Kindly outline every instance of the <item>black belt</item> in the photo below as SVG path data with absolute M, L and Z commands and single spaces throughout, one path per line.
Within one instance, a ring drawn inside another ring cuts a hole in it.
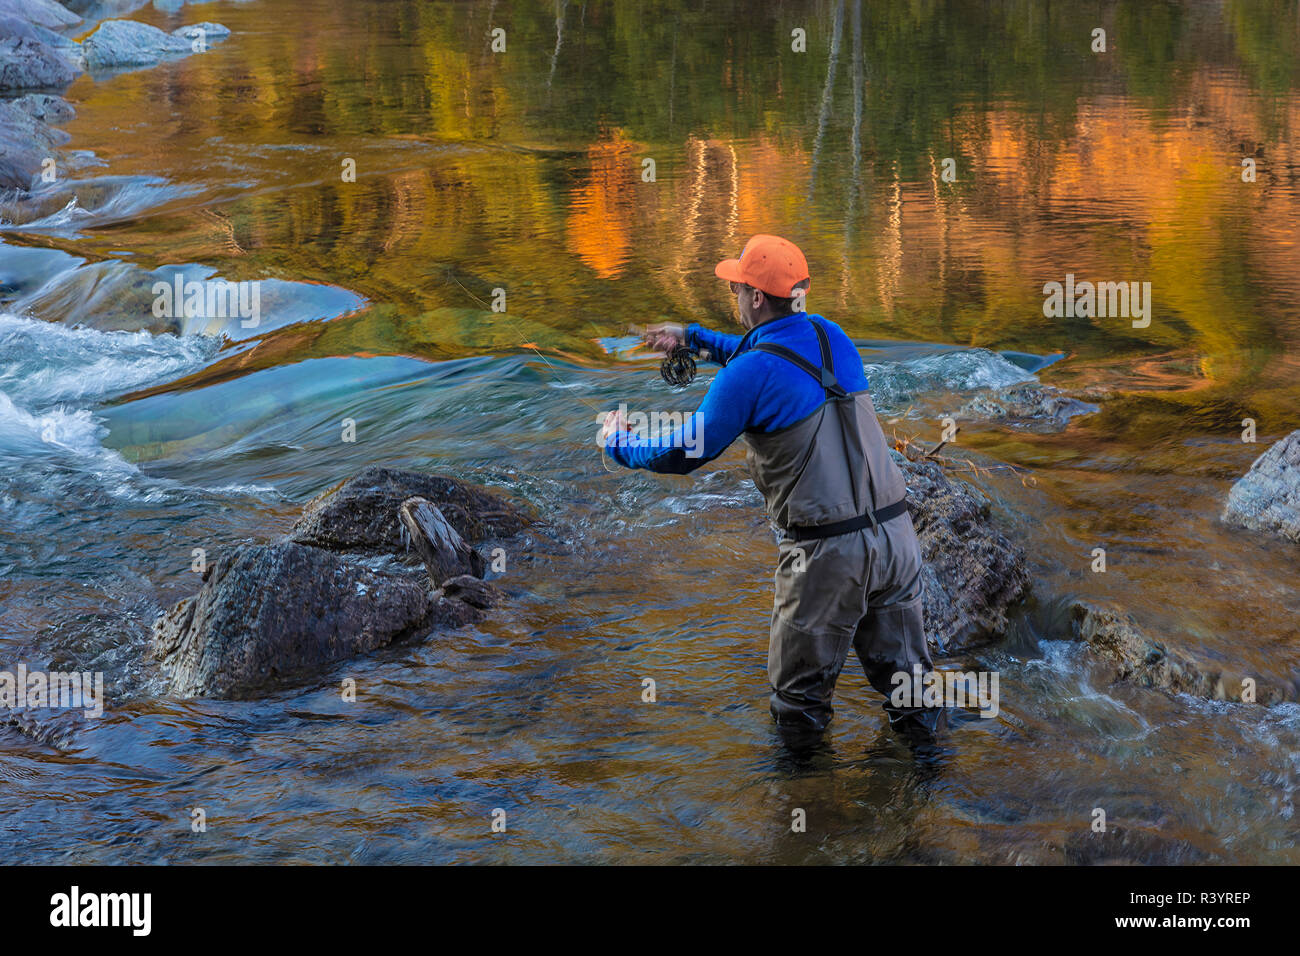
M 895 503 L 884 507 L 872 513 L 867 513 L 851 518 L 828 524 L 808 526 L 792 526 L 783 530 L 795 540 L 822 539 L 852 532 L 883 523 L 908 511 L 908 505 L 905 498 Z

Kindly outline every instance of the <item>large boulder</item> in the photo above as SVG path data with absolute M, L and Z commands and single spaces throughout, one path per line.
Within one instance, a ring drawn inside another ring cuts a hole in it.
M 936 461 L 923 459 L 912 460 L 895 451 L 893 455 L 907 479 L 909 505 L 924 561 L 922 576 L 925 626 L 930 643 L 939 653 L 953 653 L 1004 634 L 1008 625 L 1007 610 L 1028 594 L 1030 575 L 1023 550 L 1011 542 L 993 523 L 989 500 L 969 483 L 950 478 Z
M 229 35 L 229 30 L 220 24 L 206 23 L 182 27 L 170 34 L 150 25 L 130 20 L 107 20 L 83 43 L 87 67 L 93 70 L 106 70 L 153 65 L 165 59 L 188 55 L 194 51 L 192 42 L 201 27 L 207 44 L 218 41 Z
M 302 678 L 325 665 L 401 640 L 475 621 L 500 597 L 496 589 L 479 579 L 485 562 L 464 540 L 510 534 L 530 524 L 530 518 L 502 498 L 450 478 L 380 468 L 371 468 L 313 502 L 291 538 L 269 544 L 244 546 L 218 558 L 207 570 L 199 594 L 178 603 L 154 623 L 154 650 L 176 696 L 246 697 L 290 679 Z M 410 549 L 402 540 L 400 514 L 408 515 Z
M 31 185 L 33 178 L 40 172 L 46 152 L 23 135 L 23 121 L 30 121 L 30 117 L 6 103 L 0 101 L 0 189 L 14 189 L 27 190 Z
M 180 696 L 242 697 L 323 666 L 438 627 L 453 627 L 477 618 L 479 612 L 471 605 L 430 591 L 421 574 L 369 566 L 336 553 L 283 541 L 242 548 L 215 561 L 201 591 L 193 598 L 183 600 L 155 624 L 155 653 L 170 677 L 172 692 Z
M 1247 474 L 1237 481 L 1230 490 L 1222 518 L 1229 523 L 1279 536 L 1300 544 L 1300 429 L 1273 445 L 1253 463 Z
M 61 89 L 71 83 L 81 71 L 78 57 L 66 54 L 56 47 L 30 36 L 14 35 L 5 36 L 0 32 L 0 90 L 13 90 L 50 88 Z
M 291 540 L 315 547 L 372 554 L 406 552 L 406 539 L 399 516 L 400 506 L 410 498 L 424 498 L 435 504 L 464 539 L 473 544 L 490 537 L 505 537 L 517 533 L 530 523 L 530 518 L 513 505 L 482 489 L 448 477 L 372 466 L 308 503 L 290 533 Z

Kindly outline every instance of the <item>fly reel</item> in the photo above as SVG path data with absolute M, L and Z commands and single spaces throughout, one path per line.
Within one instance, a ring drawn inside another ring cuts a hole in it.
M 684 387 L 692 383 L 696 377 L 697 369 L 694 353 L 685 346 L 677 346 L 665 356 L 660 367 L 660 375 L 666 383 L 674 387 Z

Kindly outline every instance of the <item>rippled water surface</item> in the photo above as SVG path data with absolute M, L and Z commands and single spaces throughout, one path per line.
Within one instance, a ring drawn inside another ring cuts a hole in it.
M 204 55 L 73 84 L 69 176 L 26 204 L 4 203 L 0 254 L 0 663 L 104 671 L 112 705 L 102 720 L 34 714 L 40 733 L 0 725 L 0 839 L 9 860 L 127 862 L 1297 862 L 1300 707 L 1216 703 L 1115 684 L 1070 641 L 1063 610 L 1074 596 L 1111 602 L 1198 663 L 1285 682 L 1300 668 L 1300 572 L 1294 548 L 1230 529 L 1217 520 L 1229 485 L 1269 443 L 1300 426 L 1300 106 L 1295 3 L 826 3 L 786 5 L 253 0 L 132 13 L 161 27 L 216 20 L 234 32 Z M 791 236 L 814 269 L 810 304 L 859 339 L 888 432 L 933 443 L 947 414 L 963 424 L 957 448 L 1035 568 L 1034 592 L 1005 640 L 946 663 L 1001 671 L 1001 715 L 958 726 L 939 761 L 920 764 L 886 732 L 877 694 L 848 666 L 825 748 L 797 756 L 779 745 L 767 714 L 766 643 L 774 546 L 738 448 L 687 479 L 608 470 L 594 442 L 599 413 L 616 405 L 690 411 L 712 375 L 675 394 L 625 339 L 627 324 L 663 317 L 727 327 L 731 302 L 711 267 L 759 230 Z M 173 701 L 148 655 L 152 618 L 197 587 L 190 552 L 267 540 L 289 527 L 306 499 L 373 462 L 459 475 L 519 496 L 545 519 L 544 531 L 509 554 L 506 604 L 478 626 L 387 649 L 255 702 Z M 152 284 L 175 275 L 260 281 L 262 321 L 154 317 Z M 1066 277 L 1152 283 L 1151 320 L 1045 317 L 1042 285 Z M 1116 827 L 1105 842 L 1089 830 L 1097 806 Z M 508 811 L 509 835 L 489 833 L 495 807 Z M 807 810 L 809 833 L 790 833 L 792 808 Z M 1108 573 L 1090 572 L 1093 548 L 1107 548 Z M 205 808 L 208 832 L 190 833 L 191 808 Z M 1107 29 L 1108 53 L 1090 52 L 1093 28 Z M 342 678 L 357 679 L 358 702 L 340 701 Z M 641 703 L 642 678 L 657 681 L 658 703 Z M 1242 444 L 1242 419 L 1257 421 L 1259 443 Z M 807 30 L 807 53 L 790 51 L 793 28 Z M 508 290 L 507 312 L 489 310 L 494 288 Z M 490 50 L 492 28 L 506 29 L 507 51 Z M 343 419 L 357 422 L 357 442 L 340 441 Z

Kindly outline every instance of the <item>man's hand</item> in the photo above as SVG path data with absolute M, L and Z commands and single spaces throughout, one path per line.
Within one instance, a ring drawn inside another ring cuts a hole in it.
M 686 345 L 685 330 L 682 325 L 673 323 L 663 323 L 646 327 L 640 333 L 646 345 L 653 350 L 668 353 L 678 347 Z
M 631 431 L 622 410 L 618 409 L 610 412 L 606 416 L 601 430 L 600 437 L 603 444 L 608 445 L 610 437 L 619 432 Z

